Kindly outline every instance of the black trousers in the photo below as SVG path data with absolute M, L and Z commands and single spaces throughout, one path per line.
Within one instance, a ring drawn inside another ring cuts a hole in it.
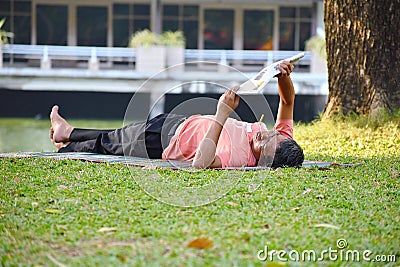
M 73 152 L 88 152 L 104 154 L 133 156 L 145 158 L 160 159 L 163 151 L 168 145 L 177 128 L 187 117 L 175 114 L 161 114 L 154 118 L 143 122 L 138 122 L 130 124 L 118 129 L 108 130 L 103 130 L 83 129 L 75 128 L 70 135 L 70 144 L 60 149 L 58 153 Z

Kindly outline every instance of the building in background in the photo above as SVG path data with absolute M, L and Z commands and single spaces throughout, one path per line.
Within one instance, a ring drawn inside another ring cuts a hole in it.
M 126 47 L 131 34 L 139 30 L 148 29 L 157 32 L 182 30 L 187 40 L 186 48 L 195 49 L 261 50 L 304 50 L 305 41 L 316 33 L 316 29 L 323 24 L 323 2 L 319 0 L 249 0 L 224 0 L 220 1 L 200 0 L 184 0 L 180 1 L 166 0 L 140 0 L 136 1 L 110 0 L 0 0 L 0 18 L 7 18 L 4 29 L 15 33 L 15 37 L 11 42 L 15 44 L 85 46 Z
M 11 44 L 2 48 L 5 60 L 0 72 L 0 98 L 3 104 L 0 108 L 0 116 L 11 117 L 47 117 L 49 107 L 55 103 L 60 104 L 69 116 L 79 118 L 123 118 L 132 92 L 139 103 L 134 105 L 141 112 L 133 112 L 141 119 L 171 110 L 188 102 L 188 112 L 205 113 L 196 109 L 188 99 L 207 97 L 218 97 L 222 90 L 241 83 L 257 72 L 261 67 L 305 49 L 305 41 L 317 33 L 317 29 L 323 28 L 323 0 L 317 0 L 18 0 L 0 0 L 0 18 L 7 18 L 3 29 L 14 33 L 14 38 L 10 40 Z M 126 48 L 131 34 L 147 28 L 156 33 L 181 30 L 187 39 L 183 71 L 174 72 L 169 69 L 156 78 L 149 80 L 155 74 L 138 71 L 138 50 Z M 307 55 L 298 65 L 296 74 L 292 76 L 296 90 L 296 120 L 309 121 L 324 109 L 327 93 L 327 73 L 313 73 L 311 56 Z M 274 113 L 278 108 L 277 81 L 273 79 L 264 91 Z M 256 97 L 251 102 L 255 112 L 254 119 L 259 119 L 261 113 L 265 111 L 263 98 Z M 198 104 L 198 108 L 208 108 L 207 104 Z

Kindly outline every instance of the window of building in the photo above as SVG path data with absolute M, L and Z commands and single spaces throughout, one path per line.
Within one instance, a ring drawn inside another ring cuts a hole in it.
M 67 45 L 67 38 L 68 32 L 67 28 L 68 18 L 68 7 L 65 5 L 37 5 L 36 9 L 37 19 L 36 29 L 37 35 L 37 44 L 42 45 Z
M 130 37 L 134 32 L 145 29 L 150 29 L 150 5 L 146 4 L 113 4 L 113 46 L 120 47 L 127 47 Z
M 186 48 L 190 49 L 194 49 L 198 48 L 198 6 L 188 5 L 163 5 L 162 10 L 162 31 L 175 31 L 179 30 L 182 31 L 186 39 Z
M 233 33 L 234 11 L 226 9 L 207 9 L 204 13 L 204 49 L 226 49 L 230 50 L 233 49 Z
M 305 41 L 311 37 L 312 17 L 312 7 L 281 7 L 279 11 L 280 13 L 280 19 L 279 32 L 280 36 L 279 41 L 279 50 L 305 50 Z
M 273 50 L 273 37 L 274 15 L 274 11 L 270 10 L 244 10 L 244 30 L 243 49 L 258 50 Z
M 20 1 L 16 0 L 12 1 L 8 1 L 0 0 L 0 18 L 6 18 L 6 22 L 4 26 L 3 25 L 3 30 L 9 31 L 14 33 L 14 37 L 11 43 L 20 44 L 31 44 L 31 1 Z
M 77 44 L 80 46 L 107 46 L 107 7 L 97 6 L 77 6 Z

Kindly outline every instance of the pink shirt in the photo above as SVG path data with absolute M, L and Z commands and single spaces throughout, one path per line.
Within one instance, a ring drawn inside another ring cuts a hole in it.
M 253 135 L 260 131 L 267 130 L 264 124 L 243 122 L 232 118 L 228 118 L 223 128 L 217 145 L 216 154 L 221 159 L 222 167 L 228 167 L 255 166 L 256 160 L 251 148 L 251 142 Z M 162 155 L 163 159 L 187 161 L 192 161 L 200 143 L 203 139 L 211 124 L 214 119 L 213 115 L 193 115 L 184 121 L 182 125 L 171 139 L 168 147 L 164 150 Z M 274 128 L 286 136 L 292 138 L 293 134 L 293 120 L 282 120 L 277 122 Z

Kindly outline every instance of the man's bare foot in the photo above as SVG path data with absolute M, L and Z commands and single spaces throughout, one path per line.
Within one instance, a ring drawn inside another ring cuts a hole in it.
M 62 147 L 69 143 L 69 139 L 70 135 L 74 128 L 63 118 L 59 115 L 58 110 L 59 108 L 56 104 L 55 107 L 54 105 L 50 114 L 51 126 L 49 134 L 50 139 L 51 139 L 53 144 L 58 148 Z
M 70 142 L 63 143 L 59 143 L 52 141 L 53 145 L 58 149 L 60 149 L 68 145 Z

